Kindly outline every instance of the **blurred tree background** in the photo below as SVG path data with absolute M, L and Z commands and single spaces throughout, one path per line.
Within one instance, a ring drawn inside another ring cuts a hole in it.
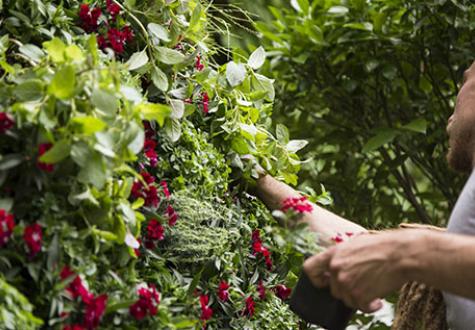
M 276 91 L 275 121 L 287 124 L 293 137 L 310 141 L 304 153 L 308 161 L 301 170 L 299 188 L 324 186 L 333 194 L 335 211 L 366 226 L 373 228 L 393 227 L 404 221 L 441 225 L 445 224 L 466 177 L 450 170 L 446 164 L 447 138 L 445 130 L 447 121 L 453 110 L 464 70 L 469 66 L 474 58 L 475 6 L 471 1 L 457 0 L 432 0 L 428 1 L 408 0 L 294 0 L 290 1 L 270 0 L 251 0 L 229 1 L 220 0 L 214 3 L 216 13 L 235 17 L 233 26 L 219 26 L 222 32 L 219 36 L 222 44 L 230 44 L 247 54 L 263 43 L 269 58 L 265 74 L 275 79 Z

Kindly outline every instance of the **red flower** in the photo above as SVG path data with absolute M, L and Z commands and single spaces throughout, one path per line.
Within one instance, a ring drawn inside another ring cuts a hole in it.
M 243 312 L 243 314 L 248 316 L 251 317 L 254 315 L 255 309 L 255 304 L 254 300 L 252 296 L 249 296 L 246 300 L 245 302 L 246 304 L 245 308 Z
M 197 55 L 196 57 L 196 61 L 195 66 L 196 70 L 201 71 L 204 69 L 204 65 L 201 63 L 201 59 L 200 55 Z
M 167 182 L 163 180 L 163 181 L 160 182 L 160 184 L 162 188 L 164 194 L 166 198 L 169 198 L 171 195 L 168 188 Z
M 264 257 L 266 266 L 268 270 L 272 269 L 273 264 L 270 251 L 263 245 L 261 240 L 259 231 L 255 230 L 252 234 L 252 244 L 253 254 L 255 255 L 260 254 Z
M 286 285 L 278 284 L 274 289 L 274 290 L 276 294 L 280 299 L 285 300 L 291 295 L 292 289 L 285 286 Z
M 81 278 L 72 271 L 68 266 L 64 266 L 60 274 L 60 277 L 63 281 L 72 276 L 75 276 L 74 280 L 70 283 L 66 290 L 70 295 L 72 299 L 75 299 L 80 296 L 84 303 L 89 303 L 94 296 L 86 289 L 82 283 Z
M 104 50 L 108 45 L 107 41 L 105 37 L 101 35 L 100 35 L 98 36 L 97 37 L 97 42 L 99 49 Z
M 142 171 L 140 174 L 146 183 L 150 185 L 151 184 L 154 182 L 155 182 L 155 178 L 149 173 L 145 171 Z
M 259 296 L 260 299 L 263 300 L 265 299 L 266 295 L 266 290 L 263 284 L 262 280 L 261 279 L 258 283 L 257 289 Z
M 87 329 L 93 329 L 98 327 L 101 319 L 105 311 L 107 303 L 108 295 L 104 294 L 97 297 L 93 298 L 86 304 L 86 308 L 83 321 L 84 325 Z
M 151 219 L 148 224 L 147 227 L 147 239 L 152 240 L 163 240 L 164 238 L 164 228 L 157 219 Z
M 144 127 L 145 132 L 145 136 L 147 140 L 155 138 L 156 134 L 156 133 L 152 127 L 149 121 L 144 121 L 142 122 Z
M 160 200 L 158 194 L 157 188 L 155 187 L 156 186 L 150 185 L 146 191 L 145 189 L 145 206 L 148 206 L 157 207 Z
M 310 213 L 313 211 L 313 207 L 311 203 L 309 202 L 305 196 L 301 196 L 303 197 L 290 197 L 286 199 L 283 201 L 283 205 L 281 209 L 284 212 L 288 212 L 286 211 L 292 210 L 295 212 L 302 214 L 303 213 Z
M 40 144 L 38 148 L 38 158 L 40 157 L 53 147 L 54 146 L 50 143 L 42 143 L 44 144 Z M 54 169 L 54 164 L 45 163 L 38 160 L 37 162 L 37 166 L 42 170 L 46 172 L 52 172 Z
M 230 286 L 226 281 L 221 281 L 218 287 L 218 297 L 219 297 L 221 301 L 225 302 L 229 300 L 229 294 L 228 290 Z
M 344 239 L 340 233 L 337 234 L 337 235 L 331 238 L 336 244 L 338 244 L 344 242 Z
M 138 290 L 139 300 L 135 303 L 129 307 L 129 312 L 134 318 L 138 320 L 142 320 L 148 313 L 153 316 L 157 314 L 158 308 L 158 304 L 160 303 L 159 294 L 154 285 L 150 285 L 150 289 L 145 288 L 141 288 Z
M 157 141 L 150 139 L 146 139 L 144 143 L 144 152 L 145 156 L 149 159 L 150 162 L 150 166 L 155 167 L 158 161 L 158 155 L 155 149 L 157 145 Z
M 85 31 L 89 33 L 97 30 L 98 26 L 98 20 L 102 13 L 102 12 L 100 8 L 95 8 L 91 10 L 88 4 L 83 4 L 80 6 L 79 17 L 81 21 L 81 25 Z
M 13 120 L 8 114 L 4 112 L 0 112 L 0 134 L 3 134 L 13 127 L 15 122 Z
M 345 235 L 350 238 L 355 235 L 354 234 L 353 232 L 352 232 L 345 232 Z
M 14 226 L 15 228 L 14 216 L 11 214 L 7 213 L 4 209 L 0 209 L 0 247 L 6 245 L 10 238 L 13 232 Z
M 124 53 L 125 39 L 122 33 L 118 30 L 114 28 L 110 28 L 107 33 L 108 38 L 110 45 L 115 52 L 119 54 Z
M 176 223 L 178 219 L 178 215 L 174 209 L 171 205 L 168 205 L 167 208 L 166 213 L 168 217 L 168 222 L 169 226 L 174 226 Z
M 124 26 L 122 30 L 122 37 L 126 40 L 124 41 L 129 42 L 133 41 L 133 40 L 135 36 L 133 32 L 133 31 L 130 26 Z
M 160 200 L 157 188 L 152 184 L 155 180 L 152 175 L 144 171 L 141 174 L 143 178 L 149 185 L 145 186 L 139 181 L 135 181 L 131 189 L 131 193 L 132 197 L 136 199 L 139 198 L 143 198 L 145 206 L 150 207 L 157 207 Z
M 121 9 L 119 5 L 115 3 L 110 0 L 106 0 L 106 4 L 107 10 L 111 15 L 114 20 L 119 13 L 120 13 Z
M 213 310 L 208 305 L 209 301 L 209 297 L 206 295 L 200 295 L 201 314 L 200 319 L 204 321 L 210 320 L 213 314 Z
M 38 253 L 41 251 L 42 241 L 42 230 L 40 225 L 36 223 L 26 227 L 24 230 L 23 238 L 28 248 L 31 257 L 33 257 Z
M 84 330 L 86 329 L 81 326 L 82 325 L 75 324 L 73 325 L 65 325 L 63 328 L 63 330 Z
M 208 114 L 209 112 L 209 97 L 208 93 L 204 92 L 202 95 L 203 110 L 204 114 Z

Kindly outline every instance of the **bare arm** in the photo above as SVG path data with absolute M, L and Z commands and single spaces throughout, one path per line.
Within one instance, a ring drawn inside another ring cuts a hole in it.
M 309 214 L 304 214 L 300 221 L 308 223 L 311 230 L 319 234 L 320 240 L 320 245 L 327 247 L 334 243 L 332 238 L 339 234 L 345 234 L 346 232 L 357 233 L 366 232 L 366 229 L 329 211 L 314 204 L 313 205 L 313 211 Z M 257 195 L 266 205 L 269 209 L 273 210 L 281 208 L 283 201 L 289 197 L 299 197 L 299 193 L 289 186 L 277 180 L 270 175 L 266 175 L 257 180 Z

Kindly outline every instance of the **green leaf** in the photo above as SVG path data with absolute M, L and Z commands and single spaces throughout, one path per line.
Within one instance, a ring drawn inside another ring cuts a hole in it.
M 266 53 L 263 47 L 261 46 L 260 46 L 251 54 L 248 60 L 248 64 L 252 69 L 256 70 L 260 68 L 265 62 L 266 57 Z
M 246 139 L 251 141 L 255 141 L 255 137 L 257 133 L 257 128 L 253 125 L 249 125 L 242 123 L 240 124 L 241 134 L 241 135 L 246 138 Z
M 146 65 L 149 61 L 148 55 L 147 54 L 145 50 L 143 50 L 143 51 L 132 54 L 128 61 L 127 60 L 126 65 L 129 71 L 133 71 L 138 69 Z
M 368 22 L 363 22 L 365 23 L 349 23 L 342 26 L 344 27 L 359 30 L 368 31 L 372 31 L 373 29 L 373 24 Z
M 183 117 L 185 109 L 185 105 L 183 101 L 181 100 L 175 99 L 173 99 L 169 101 L 172 109 L 171 118 L 175 119 L 179 119 Z
M 338 16 L 342 16 L 346 15 L 349 11 L 349 10 L 347 7 L 343 6 L 334 6 L 330 8 L 329 9 L 327 13 L 333 15 Z
M 50 58 L 56 63 L 60 63 L 64 62 L 65 58 L 64 58 L 66 47 L 66 46 L 59 38 L 55 37 L 50 41 L 45 42 L 44 41 L 43 46 Z
M 295 153 L 304 148 L 308 143 L 308 141 L 304 140 L 290 140 L 286 146 L 286 150 L 291 153 Z
M 254 88 L 262 90 L 266 92 L 268 100 L 272 101 L 275 99 L 275 95 L 274 80 L 259 74 L 254 75 L 257 81 L 254 85 Z
M 42 49 L 32 44 L 27 44 L 19 47 L 19 51 L 29 59 L 34 62 L 38 62 L 42 59 L 45 54 Z
M 78 180 L 83 183 L 88 184 L 93 184 L 96 188 L 101 189 L 104 185 L 107 179 L 108 175 L 104 163 L 103 157 L 99 153 L 95 152 L 91 153 L 78 175 Z
M 40 100 L 43 96 L 44 90 L 44 85 L 42 81 L 37 79 L 32 79 L 23 82 L 16 87 L 13 92 L 15 96 L 19 100 L 24 102 Z
M 83 134 L 88 135 L 92 135 L 97 132 L 101 131 L 107 127 L 106 123 L 100 119 L 94 117 L 88 116 L 84 116 L 86 117 L 76 117 L 71 119 L 72 126 L 73 125 L 76 129 L 76 130 Z
M 66 140 L 59 140 L 59 141 L 55 143 L 51 149 L 50 149 L 44 154 L 39 158 L 39 161 L 49 164 L 54 164 L 59 162 L 63 160 L 69 156 L 70 155 L 71 147 L 70 143 Z
M 377 135 L 369 139 L 368 141 L 364 146 L 362 150 L 363 153 L 367 153 L 377 149 L 384 145 L 393 141 L 394 139 L 398 134 L 399 133 L 395 130 L 391 129 L 385 129 L 380 131 Z
M 66 48 L 65 53 L 67 58 L 75 62 L 83 62 L 85 59 L 84 52 L 76 45 L 71 45 Z
M 164 47 L 156 47 L 157 55 L 158 60 L 163 63 L 170 65 L 172 65 L 180 63 L 184 61 L 186 57 L 181 53 L 178 51 Z
M 250 152 L 249 146 L 247 142 L 241 137 L 234 137 L 231 143 L 231 148 L 236 152 L 242 155 L 245 154 L 249 154 Z
M 428 124 L 426 119 L 422 118 L 419 118 L 412 121 L 408 124 L 403 126 L 402 128 L 404 129 L 418 133 L 426 134 Z
M 64 100 L 72 98 L 74 96 L 75 90 L 76 80 L 74 68 L 72 66 L 68 65 L 59 70 L 55 75 L 52 80 L 48 90 L 50 94 L 51 94 L 60 99 Z
M 169 84 L 167 75 L 159 68 L 158 67 L 154 67 L 154 68 L 151 75 L 152 81 L 157 88 L 162 91 L 165 92 L 168 90 Z
M 136 106 L 136 110 L 142 114 L 144 120 L 154 120 L 158 122 L 162 126 L 164 125 L 165 119 L 171 115 L 172 111 L 171 107 L 167 105 L 162 104 L 148 103 L 142 103 Z
M 154 23 L 149 23 L 147 27 L 148 30 L 151 36 L 163 41 L 168 42 L 170 41 L 169 33 L 167 29 L 161 25 Z
M 118 102 L 116 96 L 110 92 L 102 89 L 95 89 L 92 94 L 91 96 L 91 100 L 94 106 L 98 108 L 100 110 L 108 114 L 115 114 L 117 110 L 118 106 Z
M 239 85 L 243 82 L 246 77 L 247 72 L 245 66 L 242 64 L 238 64 L 232 61 L 227 64 L 226 69 L 226 76 L 227 80 L 232 87 L 235 87 Z
M 278 141 L 283 144 L 287 144 L 289 141 L 289 134 L 288 130 L 286 126 L 281 124 L 277 124 L 276 129 L 276 136 Z
M 172 142 L 177 142 L 179 139 L 182 133 L 181 129 L 181 125 L 179 121 L 175 119 L 173 119 L 169 121 L 165 127 L 165 132 Z
M 23 156 L 19 154 L 10 154 L 5 156 L 1 156 L 0 161 L 0 171 L 3 171 L 8 170 L 15 167 L 19 165 L 23 162 Z

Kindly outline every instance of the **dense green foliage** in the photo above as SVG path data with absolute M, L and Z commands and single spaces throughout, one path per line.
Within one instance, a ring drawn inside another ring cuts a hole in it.
M 447 120 L 453 110 L 463 71 L 472 63 L 474 51 L 475 7 L 471 1 L 440 0 L 426 1 L 397 0 L 385 1 L 296 0 L 292 1 L 272 1 L 272 7 L 265 1 L 243 1 L 255 21 L 256 31 L 261 32 L 260 39 L 250 35 L 246 42 L 251 49 L 263 43 L 271 59 L 266 66 L 266 72 L 276 80 L 276 102 L 274 118 L 286 124 L 293 136 L 309 140 L 305 157 L 311 159 L 302 172 L 303 185 L 314 185 L 321 181 L 334 196 L 335 210 L 370 227 L 394 226 L 403 221 L 444 224 L 461 188 L 463 178 L 450 171 L 446 164 L 447 139 L 445 131 Z
M 258 73 L 265 60 L 263 49 L 259 49 L 248 59 L 236 54 L 235 60 L 221 65 L 212 62 L 212 55 L 222 51 L 208 37 L 211 25 L 206 6 L 197 1 L 128 0 L 123 2 L 110 1 L 0 0 L 0 103 L 1 122 L 0 139 L 0 289 L 5 293 L 0 300 L 1 329 L 26 329 L 38 327 L 43 322 L 45 328 L 62 329 L 77 324 L 85 328 L 163 329 L 218 328 L 288 329 L 296 327 L 299 322 L 285 303 L 286 296 L 277 297 L 276 286 L 294 284 L 305 252 L 315 250 L 315 237 L 300 227 L 291 232 L 280 227 L 260 202 L 243 191 L 239 184 L 254 177 L 256 163 L 287 182 L 296 183 L 300 162 L 296 153 L 305 145 L 304 141 L 290 140 L 284 125 L 275 126 L 271 119 L 274 91 L 272 80 Z M 253 252 L 252 244 L 257 240 L 255 230 L 260 231 L 259 251 L 270 251 L 270 256 Z M 219 286 L 224 280 L 228 285 L 229 301 L 219 297 Z M 258 283 L 267 293 L 258 292 Z

